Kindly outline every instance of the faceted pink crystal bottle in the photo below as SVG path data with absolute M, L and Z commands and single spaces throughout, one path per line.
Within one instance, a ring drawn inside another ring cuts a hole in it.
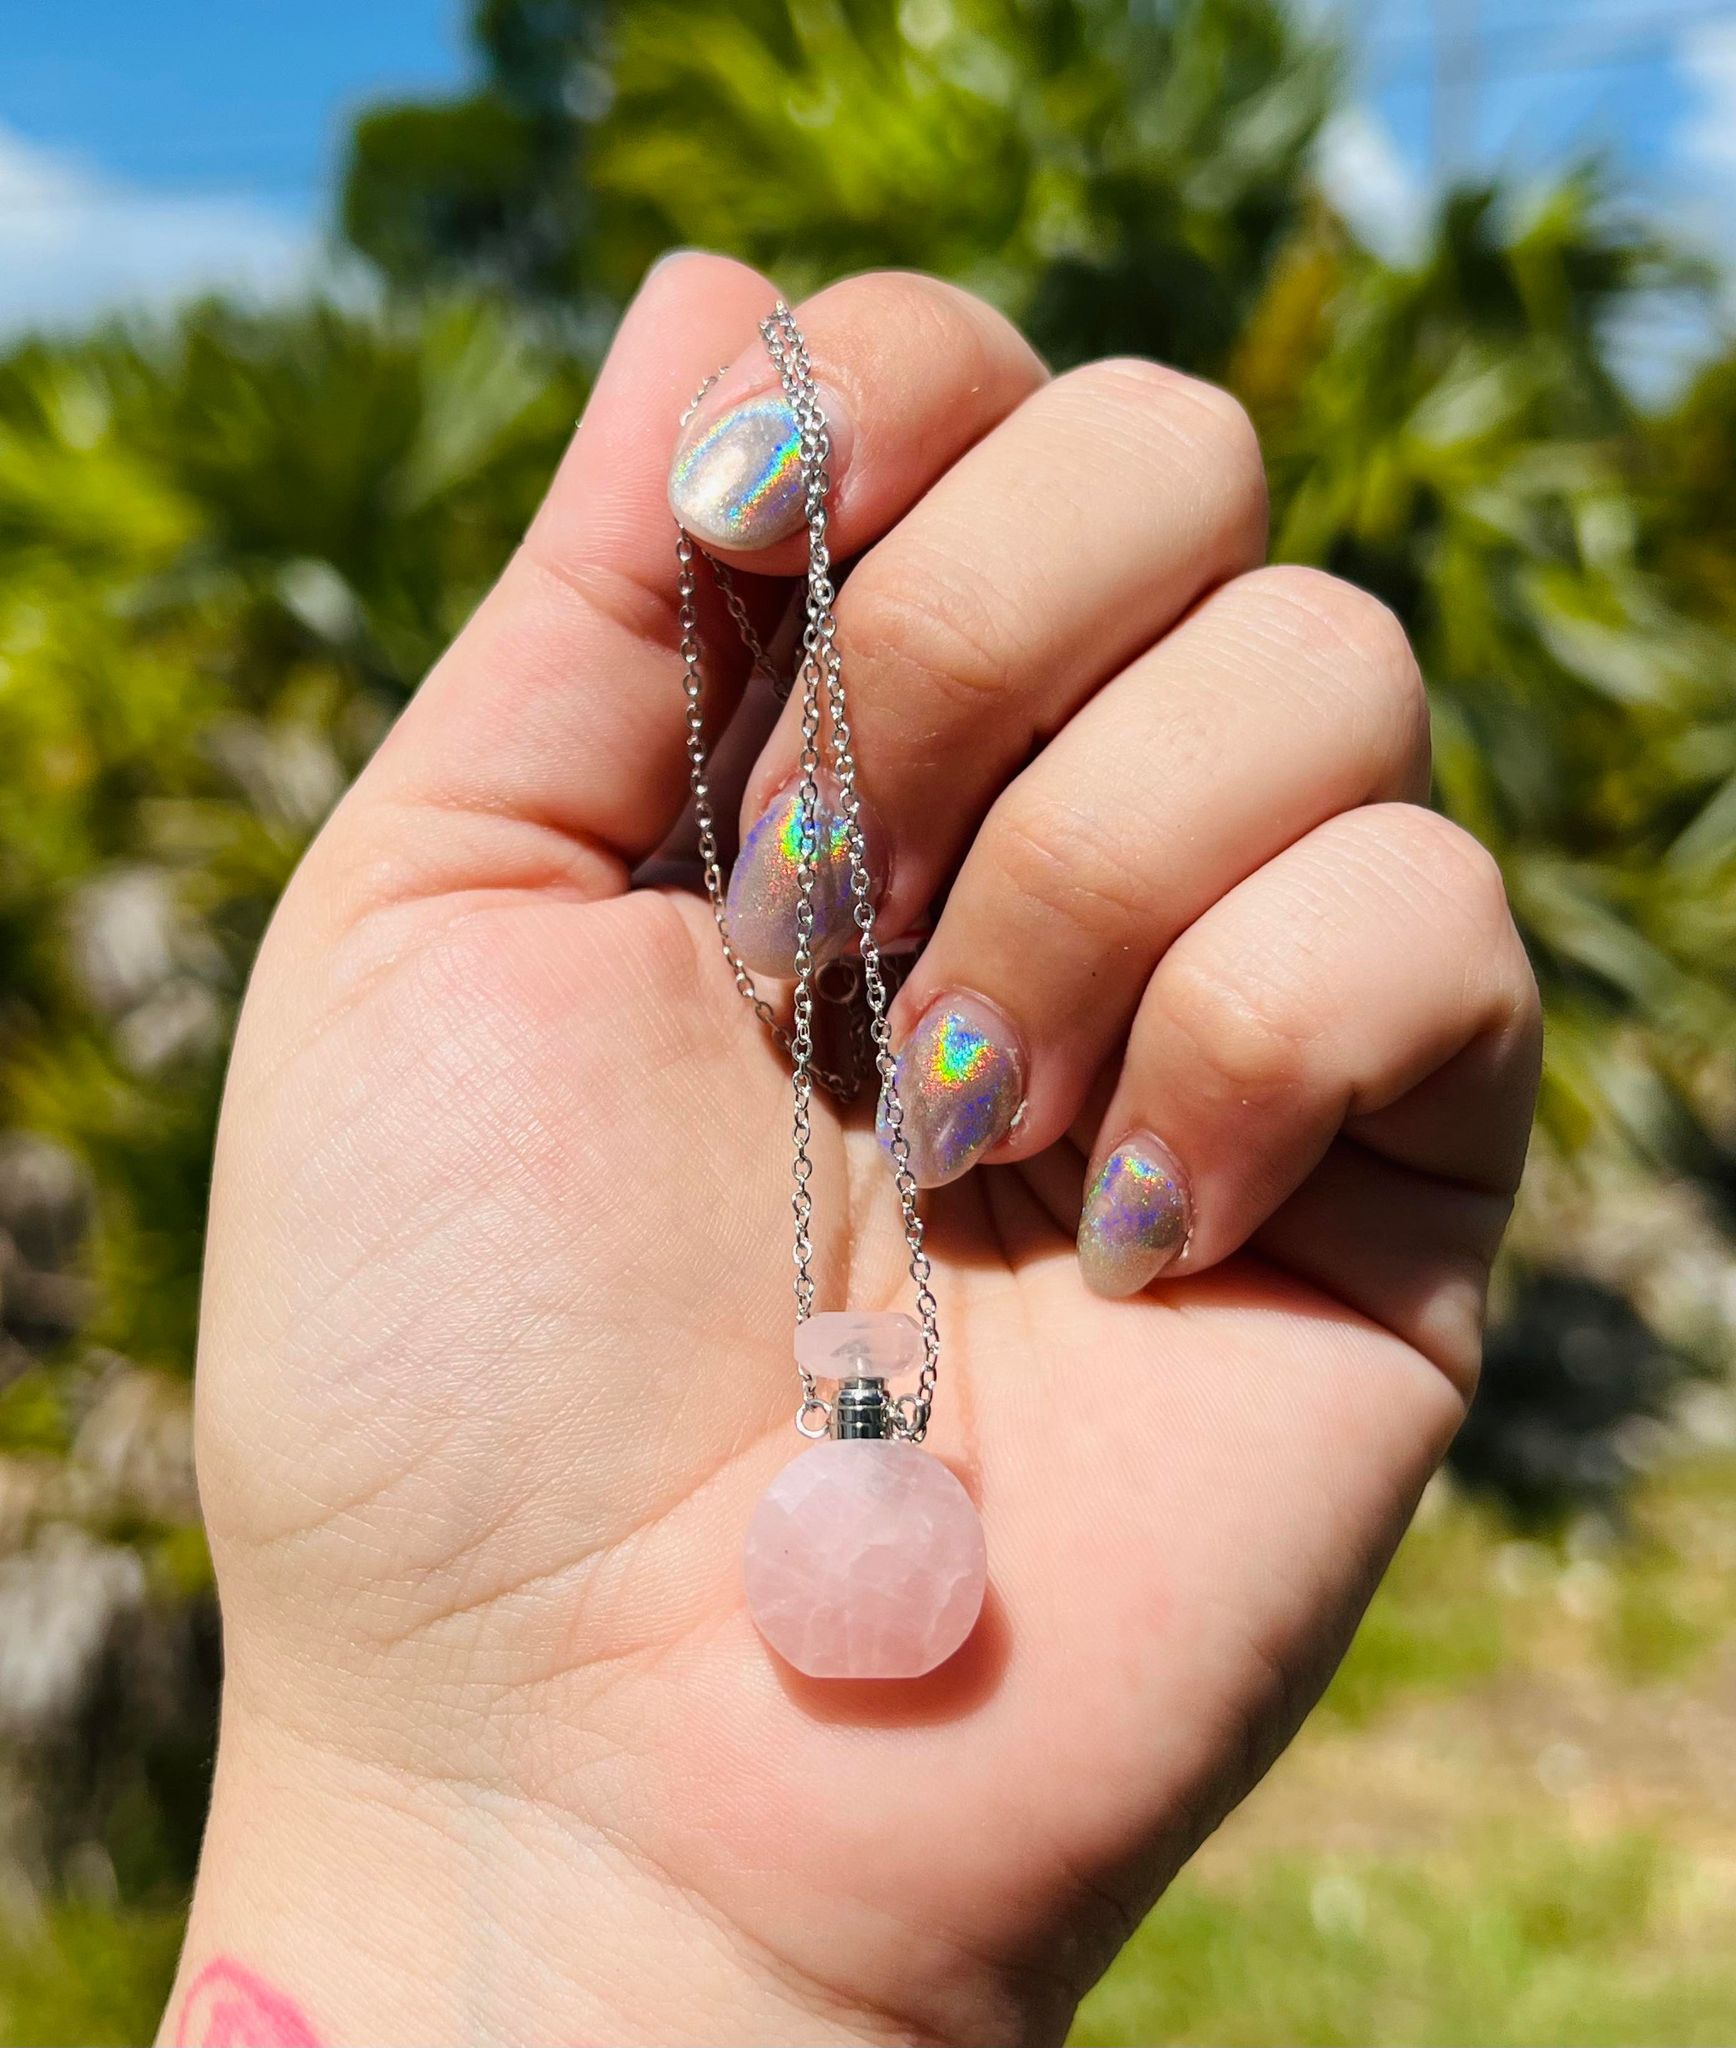
M 816 1314 L 797 1326 L 797 1361 L 812 1379 L 829 1388 L 829 1437 L 797 1457 L 771 1484 L 753 1512 L 746 1539 L 745 1578 L 749 1608 L 763 1636 L 792 1667 L 813 1678 L 920 1678 L 960 1648 L 978 1619 L 986 1587 L 986 1547 L 978 1512 L 953 1472 L 918 1446 L 893 1434 L 896 1414 L 886 1383 L 920 1366 L 922 1332 L 906 1314 Z

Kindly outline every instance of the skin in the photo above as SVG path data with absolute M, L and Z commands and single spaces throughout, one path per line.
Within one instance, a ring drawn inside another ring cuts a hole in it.
M 686 795 L 666 481 L 675 419 L 706 372 L 735 356 L 714 407 L 770 382 L 754 329 L 774 289 L 735 263 L 688 254 L 648 280 L 525 546 L 308 855 L 263 949 L 235 1054 L 216 1167 L 197 1411 L 200 1481 L 222 1593 L 228 1670 L 213 1814 L 167 2038 L 199 2038 L 195 1991 L 233 1982 L 286 2039 L 1053 2041 L 1141 1912 L 1280 1749 L 1321 1687 L 1460 1417 L 1475 1374 L 1484 1284 L 1522 1158 L 1539 1045 L 1534 991 L 1488 857 L 1426 811 L 1426 708 L 1401 634 L 1373 601 L 1314 574 L 1262 569 L 1263 492 L 1254 437 L 1227 397 L 1148 365 L 1101 365 L 1055 380 L 987 308 L 921 278 L 854 279 L 797 310 L 841 423 L 833 552 L 860 558 L 838 608 L 865 790 L 890 867 L 883 929 L 911 929 L 948 873 L 958 876 L 897 1014 L 901 1034 L 947 989 L 973 989 L 1015 1020 L 1030 1064 L 1026 1118 L 982 1165 L 927 1201 L 947 1354 L 931 1445 L 972 1491 L 989 1534 L 990 1606 L 968 1646 L 929 1680 L 883 1686 L 806 1683 L 766 1653 L 742 1606 L 739 1542 L 754 1500 L 796 1450 L 789 1341 L 787 1068 L 729 984 L 703 900 L 631 878 L 677 827 Z M 1113 1301 L 1084 1288 L 1072 1244 L 1087 1167 L 1132 1130 L 1158 1134 L 1192 1185 L 1193 1239 L 1159 1286 Z M 901 1242 L 868 1118 L 816 1120 L 816 1268 L 824 1306 L 905 1307 Z M 748 823 L 791 771 L 791 733 L 748 707 L 730 738 Z M 769 625 L 802 558 L 789 542 L 737 560 Z M 741 679 L 722 667 L 710 711 L 721 724 Z

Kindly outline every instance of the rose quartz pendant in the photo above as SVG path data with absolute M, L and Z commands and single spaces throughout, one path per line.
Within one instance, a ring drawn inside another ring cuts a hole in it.
M 948 1468 L 913 1444 L 890 1437 L 883 1379 L 920 1361 L 920 1333 L 908 1316 L 830 1315 L 810 1318 L 797 1337 L 800 1361 L 816 1376 L 839 1380 L 831 1401 L 833 1438 L 803 1453 L 778 1475 L 756 1506 L 746 1537 L 745 1578 L 749 1608 L 765 1640 L 793 1667 L 811 1677 L 899 1679 L 923 1676 L 951 1656 L 971 1633 L 981 1609 L 986 1583 L 986 1548 L 980 1519 L 965 1490 Z
M 913 1444 L 884 1439 L 826 1441 L 801 1454 L 772 1482 L 751 1517 L 746 1543 L 745 1576 L 749 1608 L 763 1636 L 786 1661 L 811 1678 L 919 1678 L 958 1650 L 977 1621 L 986 1584 L 986 1549 L 980 1519 L 965 1490 L 947 1467 Z

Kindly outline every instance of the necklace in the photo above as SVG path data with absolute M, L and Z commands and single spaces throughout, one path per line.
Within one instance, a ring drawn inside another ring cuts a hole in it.
M 791 1059 L 796 1368 L 802 1389 L 795 1427 L 812 1444 L 775 1478 L 750 1517 L 744 1562 L 748 1605 L 761 1634 L 786 1661 L 810 1677 L 899 1678 L 919 1677 L 952 1655 L 973 1629 L 985 1594 L 986 1554 L 980 1518 L 956 1476 L 923 1449 L 938 1384 L 940 1345 L 938 1314 L 890 1041 L 888 983 L 881 959 L 837 629 L 827 536 L 830 438 L 805 341 L 781 300 L 759 328 L 792 418 L 803 482 L 808 545 L 805 619 L 795 688 L 800 689 L 802 746 L 795 821 L 797 898 L 792 1025 L 785 1029 L 731 943 L 707 764 L 697 603 L 697 546 L 684 528 L 677 529 L 679 612 L 692 798 L 704 878 L 725 961 L 739 992 Z M 811 1134 L 816 1083 L 847 1102 L 855 1082 L 819 1069 L 815 1056 L 815 891 L 820 855 L 822 725 L 829 735 L 830 809 L 842 823 L 872 1066 L 879 1079 L 881 1138 L 901 1213 L 917 1315 L 815 1310 Z M 772 670 L 728 569 L 705 557 L 757 671 Z M 893 1395 L 888 1383 L 914 1374 L 914 1389 Z M 690 421 L 714 379 L 706 380 L 682 420 Z

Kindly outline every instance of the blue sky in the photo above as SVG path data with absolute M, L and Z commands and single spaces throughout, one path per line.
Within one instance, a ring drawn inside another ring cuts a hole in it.
M 355 107 L 381 95 L 441 91 L 466 75 L 462 0 L 8 0 L 0 10 L 0 326 L 77 320 L 109 305 L 165 300 L 211 282 L 269 292 L 304 278 L 319 264 L 340 140 Z M 1359 70 L 1355 103 L 1330 140 L 1327 167 L 1336 192 L 1371 232 L 1402 248 L 1440 166 L 1534 170 L 1600 152 L 1679 230 L 1736 254 L 1736 0 L 1341 0 Z M 1447 87 L 1436 87 L 1445 23 Z
M 340 140 L 357 105 L 384 94 L 438 91 L 465 75 L 461 8 L 452 0 L 5 0 L 0 7 L 0 325 L 79 319 L 109 305 L 171 299 L 187 289 L 215 282 L 268 291 L 304 277 L 318 260 Z
M 356 103 L 382 91 L 439 89 L 463 74 L 460 11 L 447 0 L 10 0 L 0 11 L 0 119 L 33 142 L 82 154 L 124 182 L 160 189 L 236 191 L 305 216 L 319 203 L 335 143 Z
M 1347 126 L 1361 135 L 1376 184 L 1375 154 L 1385 159 L 1385 183 L 1421 194 L 1442 168 L 1536 173 L 1588 158 L 1606 162 L 1629 191 L 1687 236 L 1732 251 L 1729 208 L 1736 195 L 1736 0 L 1400 0 L 1350 0 L 1347 16 L 1358 67 L 1357 105 Z

